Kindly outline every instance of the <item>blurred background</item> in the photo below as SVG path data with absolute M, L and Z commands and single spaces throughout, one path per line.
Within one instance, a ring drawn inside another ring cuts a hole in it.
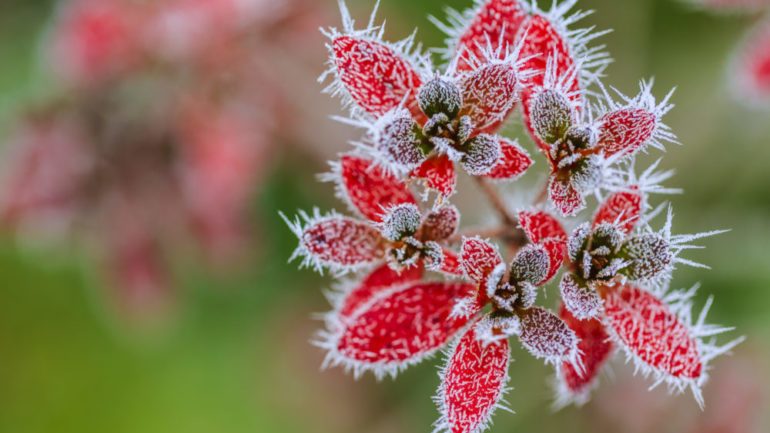
M 341 207 L 329 185 L 316 183 L 315 174 L 358 133 L 327 118 L 340 112 L 337 102 L 321 94 L 316 78 L 324 70 L 325 48 L 317 27 L 341 25 L 334 0 L 250 0 L 234 6 L 224 0 L 1 0 L 0 9 L 0 432 L 206 432 L 345 433 L 426 432 L 437 415 L 430 398 L 438 384 L 435 359 L 379 384 L 369 377 L 356 381 L 337 370 L 319 372 L 322 353 L 307 342 L 321 324 L 311 316 L 328 308 L 321 291 L 330 281 L 286 262 L 297 241 L 276 214 L 280 210 Z M 731 227 L 730 233 L 704 241 L 708 248 L 687 256 L 714 267 L 710 271 L 680 269 L 674 282 L 679 288 L 702 282 L 698 308 L 710 293 L 716 297 L 710 321 L 734 326 L 749 338 L 732 356 L 718 359 L 706 390 L 707 409 L 701 413 L 690 396 L 669 397 L 663 388 L 647 393 L 648 382 L 634 377 L 619 359 L 588 406 L 551 412 L 550 370 L 515 348 L 508 405 L 517 413 L 496 415 L 494 431 L 739 433 L 769 431 L 770 361 L 770 113 L 731 95 L 729 64 L 746 33 L 762 13 L 711 13 L 679 0 L 582 0 L 579 7 L 598 11 L 581 23 L 615 30 L 601 39 L 615 59 L 606 82 L 633 95 L 639 79 L 655 76 L 658 96 L 676 85 L 675 108 L 666 119 L 684 145 L 668 147 L 662 166 L 678 171 L 670 185 L 684 188 L 687 194 L 674 197 L 678 233 Z M 443 6 L 464 8 L 471 0 L 384 0 L 380 17 L 387 17 L 389 39 L 404 37 L 415 27 L 426 46 L 441 46 L 444 37 L 427 20 L 429 13 L 443 18 Z M 365 24 L 373 0 L 348 0 L 355 16 Z M 543 178 L 538 172 L 509 188 L 514 200 L 518 188 Z M 462 187 L 458 198 L 461 209 L 476 208 Z M 464 215 L 465 221 L 484 220 L 484 212 Z M 547 302 L 555 302 L 556 290 L 550 286 Z M 515 121 L 510 135 L 521 133 Z

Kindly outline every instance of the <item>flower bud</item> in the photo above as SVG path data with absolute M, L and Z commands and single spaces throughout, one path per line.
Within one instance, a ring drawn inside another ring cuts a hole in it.
M 623 269 L 620 272 L 632 280 L 639 281 L 643 281 L 653 279 L 669 269 L 674 259 L 669 242 L 658 234 L 643 234 L 629 239 L 623 246 L 620 251 L 619 255 L 624 258 L 630 263 Z
M 397 241 L 409 236 L 413 236 L 420 227 L 421 219 L 421 215 L 419 209 L 413 204 L 408 203 L 395 206 L 388 210 L 380 224 L 380 230 L 384 238 L 393 241 Z
M 420 129 L 407 110 L 399 110 L 391 116 L 387 116 L 384 120 L 385 123 L 379 129 L 375 142 L 377 149 L 381 152 L 392 162 L 408 168 L 412 168 L 416 166 L 426 158 L 421 148 Z
M 466 145 L 465 154 L 461 160 L 461 164 L 468 174 L 474 176 L 483 175 L 491 171 L 497 163 L 500 157 L 501 153 L 500 143 L 496 137 L 486 134 L 481 134 L 470 140 Z
M 593 147 L 597 139 L 595 131 L 590 126 L 571 126 L 566 132 L 564 137 L 565 141 L 569 143 L 576 149 L 587 149 Z
M 459 87 L 450 81 L 436 77 L 431 80 L 422 86 L 418 94 L 418 102 L 421 109 L 429 118 L 436 114 L 443 113 L 451 119 L 456 117 L 462 106 L 462 96 Z
M 570 172 L 570 181 L 575 189 L 582 193 L 587 193 L 599 186 L 603 178 L 602 164 L 598 156 L 593 155 L 579 161 Z
M 424 238 L 437 241 L 443 240 L 455 234 L 459 225 L 460 218 L 460 214 L 457 208 L 452 205 L 446 205 L 428 214 L 422 226 Z
M 556 91 L 548 89 L 544 89 L 535 95 L 530 104 L 530 115 L 532 126 L 538 136 L 548 144 L 552 144 L 563 138 L 565 134 L 572 124 L 572 109 L 569 100 L 562 94 Z

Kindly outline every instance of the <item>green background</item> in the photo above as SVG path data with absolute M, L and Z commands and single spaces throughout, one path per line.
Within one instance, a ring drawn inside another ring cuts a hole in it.
M 281 157 L 274 165 L 265 190 L 254 200 L 254 219 L 264 222 L 257 247 L 262 252 L 246 271 L 223 278 L 182 267 L 181 309 L 172 324 L 150 331 L 124 326 L 101 302 L 102 291 L 83 254 L 63 249 L 22 247 L 9 233 L 0 236 L 0 431 L 19 433 L 48 432 L 282 432 L 426 432 L 437 415 L 430 399 L 438 382 L 435 359 L 381 384 L 368 377 L 355 382 L 337 370 L 319 372 L 322 354 L 307 343 L 319 323 L 310 315 L 327 308 L 320 290 L 330 282 L 285 263 L 296 242 L 276 215 L 278 210 L 339 207 L 327 185 L 315 185 L 314 174 L 324 167 L 298 155 Z M 709 293 L 717 296 L 710 320 L 734 326 L 749 338 L 731 360 L 715 362 L 715 375 L 723 364 L 757 390 L 750 404 L 767 408 L 770 316 L 770 112 L 746 109 L 726 89 L 728 59 L 755 17 L 701 13 L 679 1 L 584 0 L 580 8 L 598 10 L 583 22 L 616 30 L 602 39 L 615 59 L 606 82 L 632 94 L 639 78 L 656 77 L 656 95 L 676 85 L 675 108 L 666 118 L 684 146 L 668 146 L 663 165 L 678 170 L 670 184 L 684 188 L 687 194 L 674 197 L 678 233 L 731 227 L 729 233 L 702 242 L 709 247 L 687 256 L 713 266 L 711 271 L 681 269 L 675 276 L 679 287 L 702 281 L 699 306 Z M 508 402 L 517 414 L 497 413 L 494 431 L 588 432 L 593 431 L 641 431 L 658 416 L 655 431 L 690 431 L 694 423 L 725 407 L 734 394 L 707 390 L 707 410 L 701 415 L 689 396 L 668 397 L 663 391 L 644 396 L 645 383 L 627 380 L 631 373 L 617 360 L 613 379 L 603 379 L 603 390 L 588 407 L 551 412 L 550 370 L 515 348 Z M 8 131 L 16 109 L 45 96 L 50 84 L 38 68 L 37 46 L 54 5 L 52 1 L 4 0 L 0 3 L 0 132 Z M 383 0 L 382 16 L 388 16 L 390 38 L 406 35 L 415 25 L 427 46 L 440 45 L 442 37 L 427 20 L 428 13 L 441 17 L 443 5 L 464 7 L 466 0 Z M 364 21 L 370 1 L 349 0 L 355 14 Z M 770 427 L 760 410 L 752 410 L 757 433 Z M 308 40 L 323 49 L 318 37 L 308 34 Z M 724 379 L 730 386 L 741 380 Z

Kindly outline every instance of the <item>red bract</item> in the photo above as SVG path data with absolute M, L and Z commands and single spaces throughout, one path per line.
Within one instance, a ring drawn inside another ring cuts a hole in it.
M 613 344 L 601 321 L 596 319 L 580 320 L 574 317 L 563 305 L 560 311 L 560 316 L 575 333 L 579 340 L 578 347 L 580 354 L 578 364 L 582 367 L 578 369 L 572 364 L 565 361 L 557 371 L 557 404 L 562 405 L 570 403 L 584 404 L 588 399 L 589 393 L 596 383 L 599 374 L 613 352 Z
M 319 270 L 325 266 L 337 270 L 353 269 L 375 263 L 383 257 L 384 247 L 381 236 L 377 230 L 367 224 L 354 219 L 333 214 L 326 216 L 317 214 L 312 217 L 305 216 L 306 223 L 302 226 L 296 226 L 301 240 L 301 244 L 294 256 L 304 255 L 303 266 L 311 266 Z
M 656 115 L 646 110 L 637 108 L 630 108 L 610 112 L 599 118 L 600 132 L 598 143 L 608 157 L 617 154 L 625 154 L 634 152 L 651 138 L 656 128 Z
M 483 431 L 490 423 L 492 413 L 500 404 L 508 379 L 509 350 L 508 341 L 504 339 L 489 343 L 482 342 L 477 335 L 475 327 L 471 327 L 449 351 L 447 363 L 441 374 L 441 384 L 435 399 L 442 417 L 435 423 L 436 431 L 455 433 L 470 433 Z
M 541 243 L 546 240 L 552 239 L 556 240 L 560 240 L 566 243 L 567 239 L 567 234 L 558 219 L 544 211 L 536 210 L 530 211 L 521 211 L 518 215 L 520 224 L 527 236 L 533 243 Z
M 394 375 L 405 367 L 419 362 L 445 345 L 448 340 L 467 323 L 467 319 L 449 316 L 455 301 L 472 293 L 474 286 L 461 283 L 414 283 L 406 285 L 395 286 L 379 293 L 359 307 L 351 317 L 342 323 L 333 312 L 329 318 L 329 329 L 317 344 L 328 350 L 326 365 L 341 365 L 358 375 L 371 370 L 379 377 L 389 374 Z
M 377 222 L 381 221 L 384 209 L 399 204 L 416 202 L 412 194 L 403 182 L 376 165 L 374 161 L 345 154 L 338 163 L 333 165 L 332 174 L 325 178 L 336 182 L 338 195 L 349 204 L 352 209 L 370 220 Z

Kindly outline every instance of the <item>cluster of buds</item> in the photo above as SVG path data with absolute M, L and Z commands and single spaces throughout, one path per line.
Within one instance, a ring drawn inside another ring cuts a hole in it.
M 294 34 L 303 34 L 319 11 L 298 0 L 267 2 L 260 0 L 167 0 L 147 2 L 128 0 L 70 0 L 61 2 L 42 47 L 57 83 L 56 95 L 50 101 L 20 115 L 21 121 L 7 141 L 0 182 L 0 221 L 4 228 L 20 231 L 25 237 L 70 236 L 92 247 L 118 308 L 131 316 L 162 312 L 172 305 L 174 284 L 167 258 L 172 250 L 198 243 L 212 264 L 224 265 L 243 257 L 249 232 L 248 206 L 273 151 L 282 118 L 295 110 L 288 101 L 293 100 L 275 84 L 280 79 L 258 59 L 286 48 Z
M 649 207 L 650 194 L 676 191 L 658 185 L 672 174 L 657 171 L 657 162 L 637 176 L 633 157 L 644 149 L 677 141 L 661 119 L 671 107 L 668 96 L 656 103 L 650 83 L 642 83 L 638 96 L 613 98 L 598 80 L 608 55 L 587 45 L 597 34 L 567 28 L 587 13 L 568 14 L 576 1 L 567 1 L 544 12 L 536 4 L 517 0 L 478 0 L 472 10 L 450 13 L 450 25 L 438 23 L 449 35 L 445 70 L 437 72 L 428 57 L 413 49 L 413 36 L 395 44 L 382 41 L 383 27 L 374 25 L 374 13 L 366 28 L 358 31 L 342 0 L 343 30 L 329 29 L 330 70 L 321 79 L 333 78 L 327 91 L 342 96 L 352 115 L 342 121 L 364 128 L 366 135 L 321 178 L 336 184 L 338 195 L 361 219 L 317 211 L 286 220 L 301 242 L 293 257 L 320 271 L 330 269 L 337 278 L 351 273 L 330 296 L 333 307 L 316 342 L 327 351 L 326 366 L 343 366 L 357 377 L 370 371 L 378 378 L 396 373 L 445 348 L 447 357 L 435 399 L 440 413 L 436 432 L 473 433 L 486 429 L 508 383 L 509 339 L 516 336 L 526 350 L 555 368 L 557 404 L 584 403 L 605 364 L 619 350 L 643 372 L 679 392 L 690 389 L 700 405 L 710 359 L 731 349 L 740 339 L 721 345 L 702 339 L 728 329 L 704 324 L 709 302 L 694 323 L 690 311 L 695 290 L 669 291 L 670 275 L 677 265 L 704 266 L 680 256 L 694 240 L 720 232 L 672 236 L 670 206 L 664 227 L 656 232 L 650 224 L 667 206 Z M 516 141 L 496 134 L 518 105 L 533 142 L 549 163 L 550 178 L 526 209 L 512 209 L 491 181 L 515 180 L 532 166 L 533 160 Z M 456 163 L 476 182 L 499 216 L 500 226 L 466 232 L 459 228 L 460 211 L 448 203 L 456 189 Z M 558 279 L 561 293 L 558 313 L 538 304 L 538 293 L 549 283 Z M 565 217 L 578 217 L 592 195 L 599 201 L 592 220 L 567 231 Z
M 770 104 L 770 53 L 770 3 L 764 0 L 687 0 L 696 6 L 711 12 L 722 13 L 751 15 L 760 17 L 758 22 L 752 26 L 736 49 L 729 67 L 730 86 L 738 101 L 744 102 L 756 107 L 765 108 Z

